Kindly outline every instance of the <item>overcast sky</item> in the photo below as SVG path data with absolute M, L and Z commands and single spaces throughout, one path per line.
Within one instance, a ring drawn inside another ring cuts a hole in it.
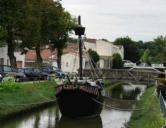
M 89 38 L 94 38 L 99 39 L 104 38 L 113 41 L 117 38 L 120 37 L 128 36 L 132 38 L 134 40 L 139 40 L 148 41 L 152 40 L 158 36 L 159 35 L 166 35 L 166 0 L 62 0 L 62 4 L 65 9 L 75 16 L 81 15 L 82 19 L 82 25 L 86 27 L 86 36 Z

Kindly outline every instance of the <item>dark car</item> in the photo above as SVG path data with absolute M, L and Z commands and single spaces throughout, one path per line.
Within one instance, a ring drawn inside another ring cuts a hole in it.
M 55 73 L 60 77 L 64 77 L 68 74 L 64 72 L 56 67 L 52 66 L 47 66 L 49 67 L 43 67 L 43 72 L 45 72 L 49 74 Z
M 16 81 L 22 81 L 26 80 L 26 78 L 25 74 L 18 71 L 18 69 L 13 67 L 4 65 L 0 65 L 0 73 L 2 76 L 1 80 L 2 78 L 3 80 L 3 76 L 4 78 L 6 74 L 12 74 L 14 77 L 15 75 Z
M 33 68 L 34 74 L 40 79 L 46 80 L 48 75 L 49 74 L 43 71 L 41 70 L 43 69 L 37 68 Z
M 24 73 L 29 80 L 33 80 L 35 76 L 34 77 L 33 69 L 31 68 L 21 68 L 23 69 L 18 69 L 18 71 Z
M 19 69 L 19 71 L 24 73 L 29 80 L 34 80 L 47 79 L 48 73 L 43 72 L 41 69 L 37 68 L 21 68 L 23 69 Z

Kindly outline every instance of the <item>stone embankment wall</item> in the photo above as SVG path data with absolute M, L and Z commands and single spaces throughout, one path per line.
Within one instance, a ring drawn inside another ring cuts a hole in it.
M 100 77 L 108 79 L 123 80 L 128 80 L 137 81 L 154 82 L 160 73 L 153 71 L 139 71 L 135 70 L 131 71 L 127 69 L 102 69 L 104 70 L 100 70 L 100 74 L 99 71 L 96 70 L 96 72 L 98 75 Z M 83 76 L 86 77 L 91 77 L 92 75 L 91 76 L 92 72 L 89 70 L 84 70 L 83 72 Z M 95 76 L 95 73 L 93 73 L 93 76 Z

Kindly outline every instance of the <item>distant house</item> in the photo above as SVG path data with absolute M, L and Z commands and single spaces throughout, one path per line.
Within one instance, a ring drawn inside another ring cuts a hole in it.
M 103 69 L 105 68 L 108 69 L 106 68 L 111 68 L 112 64 L 113 54 L 118 53 L 121 55 L 122 59 L 124 58 L 124 49 L 122 45 L 115 45 L 110 42 L 104 41 L 105 40 L 100 40 L 92 39 L 84 38 L 84 43 L 87 50 L 90 49 L 91 49 L 97 52 L 99 55 L 100 56 L 99 67 Z

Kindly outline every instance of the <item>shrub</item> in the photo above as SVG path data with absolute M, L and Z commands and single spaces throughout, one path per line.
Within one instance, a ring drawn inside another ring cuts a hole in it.
M 158 78 L 158 79 L 161 84 L 162 85 L 166 85 L 166 79 L 164 78 Z
M 122 58 L 121 58 L 120 54 L 116 53 L 114 54 L 113 55 L 113 67 L 111 68 L 116 69 L 121 69 L 123 66 Z
M 21 86 L 19 85 L 21 84 L 11 81 L 4 81 L 0 83 L 0 91 L 4 90 L 13 91 Z

